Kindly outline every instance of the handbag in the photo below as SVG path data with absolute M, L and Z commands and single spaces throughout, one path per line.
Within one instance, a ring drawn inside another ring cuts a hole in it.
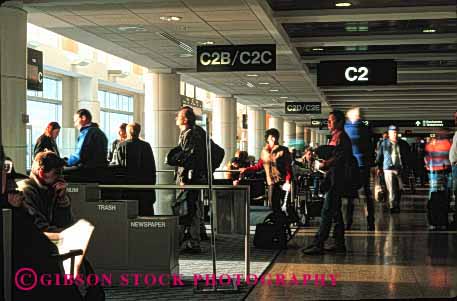
M 287 247 L 288 233 L 290 229 L 288 219 L 286 215 L 282 212 L 273 212 L 266 217 L 263 223 L 256 225 L 256 229 L 253 242 L 255 247 L 261 249 L 286 249 Z

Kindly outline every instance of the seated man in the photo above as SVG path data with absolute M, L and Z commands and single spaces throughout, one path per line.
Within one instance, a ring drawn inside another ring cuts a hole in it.
M 156 169 L 154 157 L 150 144 L 140 139 L 139 136 L 141 129 L 140 123 L 131 123 L 126 126 L 127 139 L 119 144 L 118 149 L 114 156 L 113 160 L 123 167 L 127 169 L 127 183 L 136 184 L 150 184 L 154 185 L 156 182 Z M 153 204 L 155 201 L 155 194 L 154 190 L 143 190 L 135 191 L 131 190 L 126 192 L 126 199 L 139 199 L 139 214 L 142 216 L 150 216 L 154 215 Z
M 32 217 L 37 228 L 47 234 L 50 239 L 56 239 L 56 232 L 71 225 L 73 221 L 70 208 L 70 201 L 66 193 L 66 183 L 61 177 L 62 169 L 66 162 L 60 158 L 53 152 L 47 151 L 38 154 L 33 164 L 29 179 L 18 182 L 18 188 L 22 193 L 24 197 L 24 206 Z

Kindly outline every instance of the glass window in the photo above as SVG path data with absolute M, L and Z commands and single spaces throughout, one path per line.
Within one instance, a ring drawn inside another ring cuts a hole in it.
M 190 84 L 186 83 L 185 96 L 193 98 L 195 97 L 195 86 Z

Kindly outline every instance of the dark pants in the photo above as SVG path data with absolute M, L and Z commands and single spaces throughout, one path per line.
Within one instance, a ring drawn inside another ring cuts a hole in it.
M 285 191 L 280 187 L 284 184 L 282 183 L 275 183 L 277 184 L 269 185 L 268 188 L 268 201 L 269 205 L 275 213 L 281 211 L 281 203 L 285 196 Z
M 344 222 L 342 213 L 341 208 L 341 198 L 339 194 L 333 187 L 326 193 L 324 200 L 323 205 L 321 212 L 321 221 L 319 229 L 315 236 L 313 244 L 318 247 L 322 248 L 326 240 L 328 239 L 332 224 L 333 220 L 335 222 L 334 232 L 333 234 L 336 246 L 341 246 L 345 245 L 344 231 Z
M 369 167 L 360 167 L 360 177 L 362 181 L 362 185 L 363 191 L 365 195 L 365 201 L 367 209 L 367 224 L 370 226 L 374 226 L 374 220 L 375 222 L 374 214 L 375 216 L 374 202 L 371 191 L 370 186 L 370 171 Z M 346 225 L 351 226 L 353 222 L 354 202 L 354 198 L 348 198 L 348 201 L 346 211 Z

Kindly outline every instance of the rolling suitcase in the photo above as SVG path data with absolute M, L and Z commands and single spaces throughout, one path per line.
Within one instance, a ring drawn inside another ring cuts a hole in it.
M 443 227 L 447 227 L 448 225 L 449 201 L 448 196 L 446 191 L 437 191 L 432 193 L 427 205 L 428 213 L 428 221 L 431 226 Z

